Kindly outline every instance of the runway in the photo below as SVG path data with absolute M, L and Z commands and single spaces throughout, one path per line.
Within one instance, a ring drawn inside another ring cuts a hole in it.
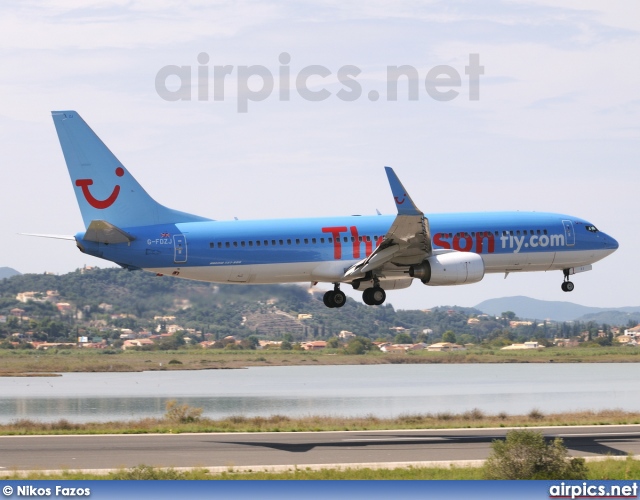
M 369 464 L 419 464 L 482 460 L 489 456 L 492 440 L 505 437 L 508 428 L 488 429 L 406 430 L 372 431 L 281 433 L 205 433 L 195 434 L 31 436 L 0 436 L 0 471 L 55 470 L 104 470 L 133 467 L 142 464 L 160 467 L 254 468 L 259 469 L 280 468 L 284 466 L 323 466 Z M 619 426 L 542 427 L 534 428 L 550 438 L 562 437 L 571 455 L 581 457 L 640 455 L 640 425 Z

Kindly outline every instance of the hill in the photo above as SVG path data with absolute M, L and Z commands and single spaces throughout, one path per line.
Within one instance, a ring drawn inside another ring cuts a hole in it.
M 13 276 L 16 276 L 22 274 L 20 273 L 14 269 L 9 267 L 0 267 L 0 279 L 9 278 Z
M 499 316 L 502 312 L 511 311 L 521 318 L 536 319 L 549 319 L 555 321 L 593 321 L 612 324 L 625 324 L 636 317 L 640 321 L 640 307 L 605 308 L 584 306 L 570 302 L 558 301 L 545 301 L 522 296 L 515 296 L 502 298 L 485 300 L 474 307 L 492 316 Z M 619 321 L 605 321 L 616 317 Z
M 81 270 L 63 275 L 29 274 L 16 276 L 0 281 L 0 315 L 11 316 L 11 310 L 17 307 L 24 311 L 23 315 L 34 321 L 49 335 L 61 336 L 61 331 L 85 329 L 92 335 L 101 335 L 116 328 L 155 329 L 158 325 L 157 316 L 172 316 L 171 323 L 220 337 L 231 335 L 242 337 L 254 334 L 275 339 L 289 333 L 295 340 L 330 338 L 345 330 L 374 339 L 379 337 L 392 339 L 398 332 L 407 329 L 417 334 L 428 328 L 439 336 L 447 330 L 484 336 L 502 325 L 490 320 L 474 327 L 467 324 L 468 316 L 480 312 L 469 308 L 436 308 L 430 311 L 396 311 L 391 304 L 373 307 L 351 300 L 341 309 L 327 309 L 322 302 L 322 292 L 296 285 L 259 285 L 253 286 L 221 285 L 184 280 L 137 271 L 110 268 Z M 36 292 L 39 301 L 17 302 L 16 295 L 22 292 Z M 7 334 L 17 330 L 17 325 L 8 325 Z M 55 304 L 67 303 L 62 313 Z

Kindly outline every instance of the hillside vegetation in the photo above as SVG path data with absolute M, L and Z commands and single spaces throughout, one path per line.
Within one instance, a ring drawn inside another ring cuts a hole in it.
M 612 335 L 609 325 L 576 322 L 566 323 L 539 321 L 514 323 L 515 314 L 507 310 L 499 317 L 487 315 L 476 309 L 456 307 L 438 307 L 431 310 L 395 310 L 391 304 L 371 307 L 350 299 L 341 309 L 327 309 L 322 302 L 322 293 L 306 287 L 291 285 L 261 285 L 253 286 L 217 285 L 113 268 L 79 270 L 64 275 L 32 274 L 19 275 L 0 280 L 0 341 L 28 333 L 31 340 L 76 342 L 78 336 L 115 341 L 120 340 L 122 330 L 155 332 L 164 330 L 169 322 L 178 325 L 181 332 L 191 336 L 196 343 L 206 338 L 221 339 L 231 334 L 240 339 L 255 338 L 281 340 L 293 343 L 305 340 L 332 339 L 345 329 L 364 339 L 431 343 L 443 340 L 495 348 L 515 342 L 537 340 L 547 346 L 554 337 L 569 338 L 585 334 L 584 340 L 598 340 L 599 345 L 611 345 Z M 16 297 L 23 292 L 32 292 L 33 301 L 19 302 Z M 605 337 L 597 338 L 599 331 Z

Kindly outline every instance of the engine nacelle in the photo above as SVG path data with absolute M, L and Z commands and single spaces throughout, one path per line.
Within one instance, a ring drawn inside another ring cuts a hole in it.
M 484 278 L 485 268 L 482 257 L 478 254 L 469 252 L 451 252 L 443 254 L 434 255 L 424 261 L 420 265 L 411 266 L 409 272 L 410 276 L 420 279 L 425 285 L 438 286 L 457 285 L 475 283 L 480 281 Z

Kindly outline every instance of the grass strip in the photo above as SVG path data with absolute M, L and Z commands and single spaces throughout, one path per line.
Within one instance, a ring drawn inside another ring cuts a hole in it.
M 83 434 L 207 433 L 220 432 L 300 432 L 417 429 L 434 429 L 561 426 L 600 425 L 621 425 L 640 424 L 640 412 L 627 412 L 620 410 L 588 411 L 546 414 L 535 409 L 525 415 L 509 415 L 503 412 L 493 416 L 476 409 L 464 413 L 408 414 L 388 419 L 371 416 L 356 417 L 314 416 L 295 418 L 279 415 L 259 417 L 232 416 L 222 419 L 197 418 L 182 422 L 179 418 L 146 418 L 137 420 L 104 422 L 76 423 L 63 419 L 53 422 L 43 422 L 27 419 L 18 419 L 0 426 L 0 435 L 60 435 Z
M 67 471 L 57 474 L 49 474 L 38 472 L 5 472 L 2 478 L 6 480 L 149 480 L 476 480 L 483 479 L 483 469 L 479 467 L 455 467 L 445 468 L 415 467 L 411 466 L 391 469 L 347 468 L 342 469 L 328 468 L 317 470 L 301 467 L 294 467 L 284 472 L 245 472 L 235 471 L 231 467 L 227 472 L 213 473 L 204 468 L 188 470 L 166 469 L 142 465 L 105 474 L 89 474 L 78 471 Z M 627 456 L 624 460 L 607 459 L 602 461 L 587 463 L 588 480 L 636 480 L 640 475 L 640 461 Z

